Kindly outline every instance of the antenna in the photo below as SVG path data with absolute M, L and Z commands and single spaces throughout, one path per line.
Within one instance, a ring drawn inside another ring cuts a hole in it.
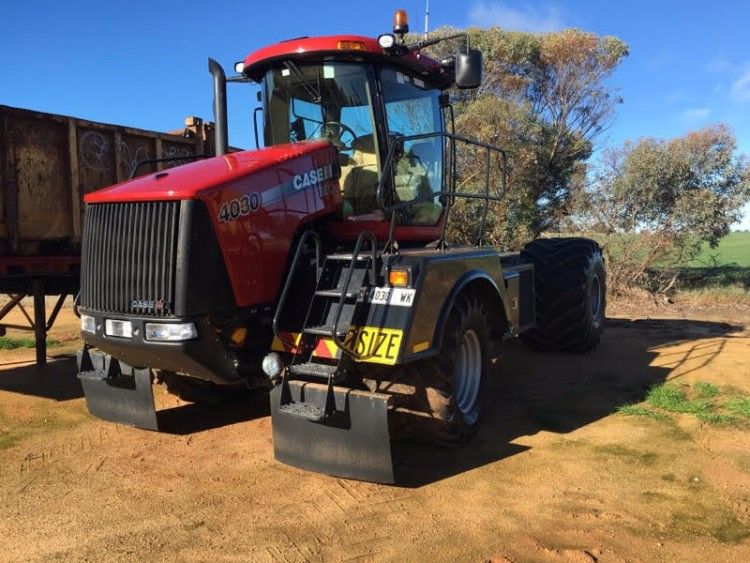
M 427 37 L 429 30 L 429 0 L 426 0 L 425 16 L 424 23 L 424 34 L 425 38 Z

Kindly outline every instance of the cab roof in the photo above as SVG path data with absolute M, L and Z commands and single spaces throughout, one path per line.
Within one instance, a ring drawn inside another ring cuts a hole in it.
M 351 61 L 355 62 L 370 61 L 388 62 L 403 69 L 420 75 L 428 79 L 441 89 L 449 87 L 453 81 L 453 71 L 442 67 L 439 62 L 418 52 L 414 52 L 399 56 L 391 55 L 379 45 L 378 40 L 370 37 L 354 35 L 332 35 L 334 36 L 303 37 L 286 40 L 260 49 L 245 57 L 243 74 L 256 81 L 260 81 L 267 70 L 277 62 L 285 60 L 293 60 L 297 62 L 310 61 Z

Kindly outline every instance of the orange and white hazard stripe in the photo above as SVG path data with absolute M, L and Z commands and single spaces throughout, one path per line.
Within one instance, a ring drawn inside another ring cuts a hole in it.
M 283 332 L 281 334 L 283 340 L 277 337 L 274 337 L 271 348 L 273 351 L 280 352 L 295 353 L 299 352 L 299 345 L 302 335 L 301 333 Z M 331 338 L 324 338 L 322 337 L 318 339 L 312 355 L 314 357 L 329 359 L 337 359 L 341 356 L 341 351 Z

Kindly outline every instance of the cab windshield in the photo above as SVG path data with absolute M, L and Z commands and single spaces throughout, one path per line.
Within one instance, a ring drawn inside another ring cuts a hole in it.
M 327 139 L 338 149 L 341 172 L 340 183 L 343 193 L 343 217 L 374 217 L 380 212 L 377 200 L 377 189 L 382 170 L 374 119 L 371 86 L 374 82 L 374 69 L 363 65 L 339 62 L 301 65 L 287 60 L 266 73 L 264 80 L 266 111 L 264 138 L 266 146 L 316 139 Z M 438 90 L 431 88 L 419 79 L 387 67 L 379 70 L 378 75 L 382 88 L 388 137 L 406 137 L 443 131 Z M 410 201 L 442 190 L 443 154 L 442 139 L 435 137 L 418 140 L 406 140 L 388 169 L 393 189 L 387 200 Z M 442 206 L 437 196 L 431 201 L 418 203 L 404 211 L 400 221 L 404 224 L 435 225 L 441 216 Z
M 266 115 L 264 137 L 266 146 L 315 139 L 328 139 L 339 151 L 345 216 L 371 213 L 377 208 L 376 194 L 380 170 L 380 162 L 374 131 L 374 121 L 368 71 L 363 65 L 337 62 L 307 65 L 298 65 L 293 62 L 286 62 L 267 72 L 265 79 Z

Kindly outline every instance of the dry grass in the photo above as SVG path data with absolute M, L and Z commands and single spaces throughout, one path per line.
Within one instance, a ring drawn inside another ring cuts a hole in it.
M 750 307 L 750 290 L 736 286 L 730 286 L 726 287 L 710 287 L 695 289 L 689 289 L 678 291 L 672 299 L 676 302 L 691 306 L 705 307 L 727 305 L 746 307 Z

